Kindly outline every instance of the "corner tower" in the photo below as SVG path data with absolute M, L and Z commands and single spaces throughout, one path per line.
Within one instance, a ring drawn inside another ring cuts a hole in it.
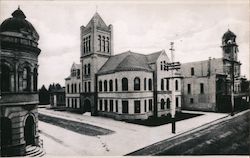
M 82 82 L 81 97 L 81 107 L 84 112 L 89 111 L 93 115 L 96 110 L 96 95 L 97 97 L 96 90 L 96 74 L 103 65 L 109 58 L 113 53 L 113 29 L 112 25 L 107 26 L 103 20 L 97 12 L 96 12 L 89 22 L 86 26 L 81 26 L 81 32 L 80 37 L 81 45 L 80 43 L 81 51 L 81 59 L 82 73 L 81 78 Z

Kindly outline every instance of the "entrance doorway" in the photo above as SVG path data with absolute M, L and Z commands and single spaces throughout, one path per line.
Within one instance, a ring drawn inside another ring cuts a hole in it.
M 25 122 L 24 133 L 25 140 L 26 144 L 26 146 L 29 145 L 34 145 L 35 141 L 35 125 L 34 120 L 32 116 L 28 116 Z
M 8 149 L 8 146 L 12 144 L 12 129 L 11 120 L 9 118 L 5 117 L 1 117 L 0 123 L 1 125 L 1 154 L 0 156 L 11 156 L 11 150 Z
M 84 111 L 87 112 L 91 112 L 91 103 L 89 99 L 86 99 L 84 102 Z

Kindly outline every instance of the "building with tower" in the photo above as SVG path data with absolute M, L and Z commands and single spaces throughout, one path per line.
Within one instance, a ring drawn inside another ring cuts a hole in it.
M 242 75 L 241 77 L 240 68 L 241 64 L 238 60 L 238 46 L 236 42 L 236 35 L 229 30 L 222 36 L 222 58 L 210 58 L 207 60 L 195 62 L 186 63 L 182 64 L 181 69 L 181 73 L 184 77 L 182 83 L 183 106 L 182 107 L 183 109 L 192 110 L 215 111 L 218 112 L 227 112 L 231 111 L 232 107 L 232 103 L 231 99 L 232 95 L 233 95 L 236 108 L 241 108 L 236 106 L 241 105 L 242 97 L 249 95 L 242 88 L 242 84 L 246 81 Z
M 174 69 L 174 80 L 175 86 L 171 87 L 171 73 L 164 68 L 164 65 L 170 61 L 165 51 L 164 50 L 145 55 L 129 51 L 114 55 L 113 48 L 113 28 L 111 24 L 107 26 L 98 13 L 94 15 L 86 26 L 81 26 L 81 35 L 80 80 L 81 85 L 75 87 L 71 68 L 71 76 L 65 79 L 66 89 L 66 106 L 69 110 L 75 109 L 80 112 L 91 112 L 91 115 L 98 115 L 110 117 L 117 119 L 146 119 L 152 116 L 160 117 L 161 116 L 170 114 L 171 106 L 171 98 L 172 88 L 175 88 L 175 102 L 177 107 L 176 110 L 179 111 L 181 107 L 181 75 Z M 74 89 L 74 96 L 70 92 Z M 77 100 L 75 105 L 75 99 L 72 100 L 73 97 Z M 80 95 L 80 99 L 78 99 L 78 95 Z
M 1 136 L 0 143 L 1 143 L 0 150 L 0 156 L 23 156 L 31 154 L 31 148 L 37 150 L 32 150 L 32 154 L 36 153 L 36 155 L 43 155 L 44 151 L 40 147 L 40 142 L 38 131 L 38 112 L 37 108 L 38 102 L 37 82 L 38 74 L 38 57 L 41 51 L 38 46 L 39 35 L 31 23 L 25 19 L 26 17 L 22 10 L 19 8 L 13 12 L 11 17 L 2 22 L 0 29 L 0 41 L 1 46 L 0 59 L 1 63 L 0 72 L 0 119 L 1 128 L 0 131 Z

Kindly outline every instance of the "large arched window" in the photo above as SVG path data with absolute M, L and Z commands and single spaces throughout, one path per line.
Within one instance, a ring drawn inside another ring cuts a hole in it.
M 145 85 L 147 85 L 147 81 L 145 77 L 144 80 L 144 89 L 145 91 L 147 86 Z
M 99 91 L 102 92 L 102 81 L 99 81 Z
M 2 72 L 1 79 L 1 91 L 4 92 L 9 92 L 11 87 L 10 71 L 10 68 L 6 65 L 1 65 Z
M 109 50 L 110 44 L 108 36 L 106 41 L 107 41 L 106 47 L 107 45 L 106 51 L 107 49 L 107 52 L 111 51 Z
M 38 73 L 37 72 L 37 68 L 34 68 L 33 73 L 33 90 L 36 91 L 37 91 L 37 79 Z
M 134 80 L 134 90 L 140 90 L 140 78 L 138 77 L 137 76 Z
M 23 90 L 26 91 L 30 91 L 31 87 L 30 72 L 30 68 L 28 67 L 24 67 L 23 72 Z
M 167 109 L 170 109 L 170 100 L 171 99 L 167 98 Z
M 111 79 L 109 82 L 109 91 L 113 91 L 113 81 Z
M 122 91 L 128 91 L 128 79 L 126 78 L 122 78 Z
M 151 90 L 152 90 L 152 79 L 149 79 L 148 82 L 148 89 Z
M 175 90 L 177 90 L 179 89 L 178 86 L 179 88 L 178 84 L 178 80 L 175 80 Z
M 107 81 L 105 79 L 104 84 L 104 90 L 106 93 L 107 89 Z
M 164 109 L 164 105 L 165 105 L 164 99 L 161 99 L 161 109 L 163 110 Z

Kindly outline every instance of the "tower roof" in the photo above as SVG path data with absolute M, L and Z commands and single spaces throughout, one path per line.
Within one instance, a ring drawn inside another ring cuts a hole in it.
M 228 31 L 224 33 L 222 38 L 223 38 L 226 39 L 224 38 L 236 37 L 236 36 L 232 31 L 228 29 Z
M 108 27 L 103 20 L 100 15 L 96 12 L 87 25 L 86 28 L 92 27 L 94 22 L 95 24 L 96 22 L 96 26 L 104 29 L 110 29 Z

